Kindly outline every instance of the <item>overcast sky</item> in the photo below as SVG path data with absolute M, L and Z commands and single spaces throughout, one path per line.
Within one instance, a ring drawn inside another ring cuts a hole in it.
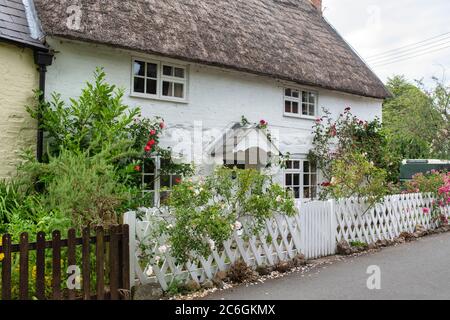
M 395 74 L 404 74 L 409 80 L 422 79 L 429 85 L 431 76 L 442 77 L 444 67 L 446 71 L 447 83 L 450 78 L 450 0 L 323 0 L 324 10 L 324 15 L 327 19 L 356 50 L 363 58 L 368 60 L 373 69 L 383 81 Z M 438 37 L 413 46 L 405 47 L 434 37 Z M 398 50 L 389 52 L 390 55 L 379 55 L 394 49 L 402 48 Z M 397 61 L 407 58 L 412 58 L 402 61 Z M 438 50 L 447 47 L 446 49 Z

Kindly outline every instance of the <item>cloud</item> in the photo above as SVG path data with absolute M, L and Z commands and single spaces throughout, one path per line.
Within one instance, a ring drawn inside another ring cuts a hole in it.
M 448 22 L 448 14 L 450 10 L 450 0 L 400 0 L 396 1 L 388 0 L 324 0 L 324 15 L 327 19 L 342 35 L 359 54 L 365 59 L 381 53 L 430 38 L 450 31 L 450 26 Z M 395 74 L 404 74 L 409 80 L 424 79 L 425 83 L 431 83 L 431 76 L 442 77 L 443 68 L 447 70 L 447 78 L 450 78 L 450 48 L 404 61 L 400 61 L 384 66 L 377 66 L 372 63 L 373 69 L 383 81 Z

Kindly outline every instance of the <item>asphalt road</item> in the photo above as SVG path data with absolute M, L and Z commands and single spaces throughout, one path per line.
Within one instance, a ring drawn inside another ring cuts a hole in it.
M 345 260 L 313 269 L 306 274 L 294 273 L 280 279 L 269 280 L 263 284 L 251 286 L 242 286 L 229 290 L 217 292 L 206 299 L 225 300 L 330 300 L 344 300 L 353 299 L 357 300 L 402 299 L 450 299 L 450 233 L 422 238 L 417 241 L 393 247 L 386 248 L 379 252 Z M 370 266 L 379 266 L 381 289 L 368 290 L 367 281 L 370 275 L 366 272 Z

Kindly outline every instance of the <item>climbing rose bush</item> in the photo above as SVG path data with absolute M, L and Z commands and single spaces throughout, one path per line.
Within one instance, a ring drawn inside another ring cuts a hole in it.
M 425 193 L 431 193 L 434 199 L 432 203 L 431 209 L 427 208 L 423 209 L 425 214 L 430 214 L 433 220 L 437 223 L 443 225 L 448 225 L 448 218 L 443 210 L 450 205 L 450 172 L 442 172 L 434 170 L 426 174 L 420 173 L 415 175 L 411 181 L 407 183 L 407 192 L 412 193 L 416 193 L 420 192 Z

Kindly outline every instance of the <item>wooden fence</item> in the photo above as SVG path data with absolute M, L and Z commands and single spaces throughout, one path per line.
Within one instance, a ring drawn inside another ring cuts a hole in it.
M 50 299 L 55 300 L 88 300 L 93 299 L 100 300 L 109 299 L 113 300 L 128 299 L 130 295 L 129 246 L 129 225 L 112 226 L 109 230 L 105 230 L 101 227 L 96 227 L 94 237 L 88 227 L 82 231 L 82 236 L 77 238 L 75 229 L 68 230 L 67 239 L 61 239 L 61 231 L 52 232 L 52 240 L 47 241 L 45 232 L 39 232 L 36 237 L 36 242 L 30 243 L 28 233 L 21 234 L 19 244 L 13 244 L 9 234 L 3 235 L 0 249 L 1 265 L 1 300 L 19 299 L 24 300 L 32 298 L 40 300 Z M 67 282 L 63 280 L 67 270 L 62 270 L 62 265 L 78 267 L 81 273 L 76 280 L 81 282 L 81 289 L 64 286 Z M 12 282 L 18 278 L 18 294 L 13 295 L 12 290 L 17 284 Z M 34 284 L 34 288 L 30 288 L 30 273 Z M 46 258 L 51 259 L 50 268 L 46 262 Z M 51 269 L 50 276 L 45 274 Z M 34 265 L 30 271 L 30 264 Z M 36 258 L 31 261 L 31 256 Z M 62 260 L 63 255 L 66 259 Z

